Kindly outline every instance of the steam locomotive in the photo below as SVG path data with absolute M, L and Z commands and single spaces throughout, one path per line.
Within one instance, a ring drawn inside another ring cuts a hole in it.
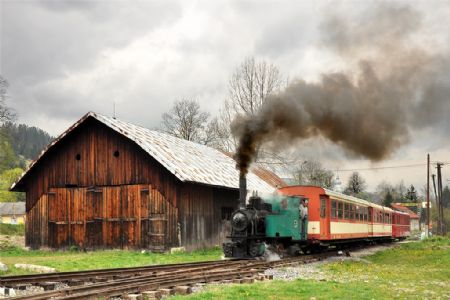
M 268 247 L 280 254 L 294 255 L 303 252 L 318 252 L 328 247 L 344 248 L 350 244 L 383 242 L 404 239 L 410 235 L 410 215 L 354 197 L 335 192 L 318 186 L 292 186 L 279 189 L 277 194 L 263 199 L 256 195 L 250 196 L 249 203 L 245 206 L 246 183 L 244 178 L 240 178 L 240 207 L 231 216 L 231 230 L 230 241 L 223 244 L 224 257 L 241 258 L 254 258 L 263 256 L 267 251 Z M 307 214 L 301 212 L 307 206 Z
M 235 211 L 231 217 L 231 242 L 224 243 L 223 248 L 225 257 L 244 258 L 252 258 L 263 256 L 266 251 L 266 247 L 273 247 L 275 252 L 286 250 L 292 255 L 299 250 L 305 243 L 307 239 L 307 216 L 302 218 L 300 214 L 302 203 L 305 200 L 296 196 L 273 196 L 264 200 L 260 197 L 255 195 L 249 198 L 249 203 L 245 208 L 241 208 Z

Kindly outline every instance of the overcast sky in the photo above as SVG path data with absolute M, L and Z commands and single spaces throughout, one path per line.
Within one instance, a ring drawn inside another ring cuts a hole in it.
M 346 62 L 329 53 L 323 46 L 320 36 L 320 27 L 326 17 L 332 13 L 347 18 L 356 18 L 365 11 L 369 11 L 380 2 L 357 1 L 150 1 L 14 1 L 0 0 L 1 20 L 0 74 L 9 81 L 9 105 L 17 111 L 20 122 L 39 127 L 56 136 L 90 110 L 112 116 L 114 101 L 118 118 L 150 128 L 160 125 L 161 114 L 170 108 L 174 100 L 184 97 L 196 97 L 204 110 L 217 114 L 227 96 L 228 79 L 235 68 L 246 58 L 251 56 L 274 63 L 290 81 L 300 78 L 310 81 L 318 80 L 321 73 L 346 69 Z M 361 169 L 374 167 L 425 164 L 427 151 L 431 153 L 432 160 L 450 162 L 450 141 L 449 126 L 450 94 L 439 110 L 442 121 L 411 129 L 409 141 L 392 154 L 389 159 L 375 164 L 367 160 L 348 157 L 336 146 L 324 141 L 306 141 L 295 147 L 304 153 L 305 159 L 318 159 L 329 169 Z M 445 1 L 408 1 L 397 5 L 409 5 L 420 15 L 421 33 L 416 38 L 420 43 L 441 49 L 446 55 L 450 46 L 450 4 Z M 385 180 L 394 184 L 403 179 L 406 185 L 413 183 L 419 190 L 426 181 L 426 166 L 418 167 L 361 171 L 372 190 L 380 181 Z M 444 180 L 450 179 L 450 164 L 444 168 Z M 344 182 L 350 173 L 342 170 L 339 175 Z

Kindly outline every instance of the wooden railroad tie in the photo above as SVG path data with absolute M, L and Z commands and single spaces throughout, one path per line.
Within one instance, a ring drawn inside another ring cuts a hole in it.
M 145 291 L 141 293 L 143 294 L 142 295 L 144 300 L 152 300 L 161 299 L 162 296 L 160 291 Z
M 143 300 L 142 294 L 127 294 L 125 297 L 125 299 L 132 300 Z
M 184 295 L 191 294 L 192 292 L 192 288 L 189 286 L 176 286 L 175 289 L 175 293 L 180 295 Z
M 164 288 L 159 290 L 162 296 L 169 296 L 174 295 L 174 289 L 168 288 Z
M 79 286 L 84 285 L 84 281 L 79 279 L 69 279 L 71 280 L 67 281 L 67 284 L 70 286 Z
M 56 286 L 57 282 L 41 282 L 43 283 L 39 283 L 39 287 L 40 286 L 44 288 L 44 291 L 54 290 Z

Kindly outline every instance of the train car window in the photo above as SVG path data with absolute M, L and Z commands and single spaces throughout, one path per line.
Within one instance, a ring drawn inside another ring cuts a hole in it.
M 337 202 L 333 200 L 331 204 L 331 216 L 332 218 L 336 218 L 337 216 Z
M 350 218 L 351 220 L 355 220 L 355 207 L 354 205 L 350 205 Z
M 371 222 L 372 222 L 372 210 L 370 209 L 368 209 L 368 221 Z
M 326 199 L 324 197 L 320 197 L 320 216 L 321 218 L 325 218 L 326 212 Z
M 343 218 L 343 204 L 342 202 L 338 202 L 338 218 L 341 219 Z
M 349 204 L 345 203 L 344 204 L 344 219 L 349 219 Z

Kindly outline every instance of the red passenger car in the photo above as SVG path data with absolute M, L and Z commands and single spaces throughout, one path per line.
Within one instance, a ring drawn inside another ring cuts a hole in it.
M 406 213 L 398 211 L 394 211 L 393 216 L 393 231 L 392 233 L 394 238 L 399 239 L 403 239 L 409 236 L 410 234 L 410 215 Z
M 403 213 L 398 213 L 390 208 L 378 205 L 365 200 L 329 190 L 316 186 L 291 186 L 279 189 L 280 194 L 303 197 L 309 199 L 308 204 L 308 241 L 319 241 L 323 244 L 331 244 L 334 242 L 349 242 L 356 241 L 360 239 L 369 240 L 391 240 L 394 238 L 402 238 L 409 235 L 409 226 L 406 225 L 406 218 Z

